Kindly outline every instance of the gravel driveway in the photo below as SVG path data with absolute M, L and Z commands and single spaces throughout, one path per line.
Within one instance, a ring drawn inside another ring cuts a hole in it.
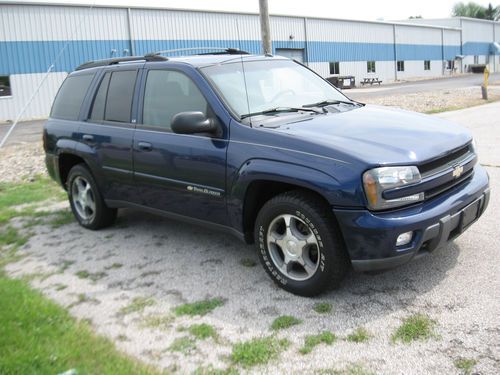
M 298 297 L 278 289 L 266 275 L 252 246 L 243 245 L 229 236 L 130 210 L 121 210 L 116 226 L 97 232 L 87 231 L 73 223 L 56 228 L 41 225 L 31 229 L 36 233 L 20 251 L 27 257 L 8 266 L 7 271 L 14 277 L 29 276 L 33 285 L 54 300 L 68 308 L 76 318 L 89 320 L 96 331 L 113 339 L 119 349 L 157 366 L 178 373 L 189 373 L 201 367 L 227 368 L 233 344 L 244 340 L 272 335 L 290 340 L 290 346 L 266 365 L 249 368 L 236 368 L 243 373 L 316 373 L 321 370 L 329 371 L 354 369 L 383 374 L 460 374 L 455 361 L 464 359 L 475 361 L 473 371 L 483 374 L 500 374 L 500 303 L 499 248 L 497 239 L 500 201 L 496 191 L 500 185 L 500 156 L 488 153 L 488 169 L 493 189 L 490 206 L 485 215 L 454 243 L 412 263 L 387 273 L 376 275 L 350 274 L 340 289 L 313 299 Z M 480 155 L 490 149 L 489 139 L 499 136 L 500 103 L 442 115 L 456 121 L 464 121 L 476 135 Z M 392 342 L 391 337 L 404 318 L 417 313 L 425 314 L 435 322 L 433 335 L 426 340 L 408 343 Z M 185 327 L 196 323 L 207 323 L 216 328 L 218 337 L 195 341 L 192 346 L 178 352 L 171 345 L 187 335 Z M 219 297 L 225 303 L 204 316 L 176 316 L 172 310 L 183 303 Z M 339 339 L 331 345 L 318 345 L 309 355 L 298 354 L 306 336 L 319 333 L 325 329 L 335 333 Z M 269 329 L 272 321 L 280 315 L 292 315 L 303 322 L 275 333 Z M 363 326 L 370 334 L 369 340 L 360 344 L 348 341 L 344 337 Z M 331 303 L 332 312 L 324 314 L 315 313 L 313 306 L 319 302 Z

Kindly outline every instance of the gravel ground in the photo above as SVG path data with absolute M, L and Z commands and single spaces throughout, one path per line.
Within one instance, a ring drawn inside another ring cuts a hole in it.
M 357 365 L 369 371 L 381 374 L 461 374 L 453 363 L 461 358 L 475 360 L 474 372 L 484 374 L 500 374 L 500 328 L 498 322 L 500 309 L 498 264 L 500 260 L 498 240 L 492 235 L 499 222 L 500 197 L 493 193 L 490 206 L 484 216 L 456 241 L 428 256 L 393 271 L 377 275 L 349 274 L 342 288 L 313 299 L 298 297 L 283 291 L 273 284 L 260 265 L 247 267 L 258 262 L 254 248 L 235 241 L 232 237 L 130 210 L 122 210 L 114 227 L 97 232 L 87 231 L 73 223 L 56 228 L 41 225 L 30 229 L 35 234 L 20 251 L 24 258 L 7 266 L 7 272 L 13 277 L 29 276 L 33 286 L 68 309 L 76 318 L 89 320 L 97 332 L 113 339 L 118 348 L 160 368 L 183 374 L 192 372 L 201 366 L 228 367 L 232 346 L 240 341 L 273 334 L 269 327 L 276 317 L 286 314 L 302 319 L 301 324 L 276 333 L 277 337 L 291 340 L 290 347 L 266 365 L 248 369 L 238 368 L 242 373 L 311 374 L 323 369 L 343 370 Z M 435 321 L 434 334 L 430 339 L 407 344 L 391 342 L 391 336 L 405 317 L 422 312 Z M 219 339 L 196 340 L 196 347 L 183 354 L 169 349 L 174 340 L 188 334 L 180 329 L 195 323 L 208 323 L 216 328 Z M 171 309 L 181 304 L 215 297 L 223 298 L 225 304 L 203 317 L 175 317 Z M 298 353 L 306 335 L 316 334 L 324 330 L 333 331 L 340 339 L 331 346 L 321 345 L 305 356 Z M 500 159 L 491 158 L 487 167 L 494 192 L 500 185 Z M 359 326 L 370 331 L 371 338 L 365 343 L 348 343 L 344 338 Z M 124 314 L 121 309 L 131 304 L 138 297 L 149 298 L 152 304 L 139 311 Z M 318 314 L 312 310 L 316 302 L 329 302 L 333 308 L 330 314 Z M 11 164 L 13 178 L 26 169 L 13 161 L 2 165 L 2 173 Z M 145 327 L 152 317 L 165 317 L 162 327 Z M 491 127 L 499 117 L 500 105 L 489 106 L 489 115 L 496 114 L 489 123 Z M 471 118 L 478 117 L 481 112 L 470 109 L 465 113 Z M 486 129 L 471 126 L 471 131 L 481 133 Z M 451 120 L 466 116 L 458 111 Z M 36 159 L 37 148 L 28 157 Z M 496 136 L 500 130 L 493 127 Z
M 28 181 L 37 175 L 46 175 L 47 173 L 44 160 L 44 151 L 41 142 L 29 143 L 10 145 L 0 149 L 0 181 L 5 182 L 17 182 Z

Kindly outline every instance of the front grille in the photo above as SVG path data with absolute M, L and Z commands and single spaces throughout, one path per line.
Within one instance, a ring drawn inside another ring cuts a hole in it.
M 459 165 L 461 161 L 465 160 L 474 155 L 474 153 L 471 145 L 467 145 L 444 156 L 430 161 L 418 166 L 420 172 L 423 179 L 424 178 L 439 173 L 439 172 L 456 165 Z

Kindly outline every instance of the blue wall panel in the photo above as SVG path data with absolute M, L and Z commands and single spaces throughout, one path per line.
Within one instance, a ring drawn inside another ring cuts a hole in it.
M 131 42 L 127 40 L 88 40 L 84 41 L 44 41 L 0 42 L 0 75 L 45 72 L 63 48 L 65 48 L 55 65 L 53 71 L 71 71 L 80 64 L 86 61 L 107 58 L 114 56 L 122 56 L 125 49 L 131 50 Z M 346 61 L 394 61 L 394 44 L 333 42 L 327 42 L 309 41 L 307 45 L 306 61 L 311 62 Z M 201 46 L 214 47 L 225 47 L 240 48 L 251 53 L 261 53 L 261 42 L 257 40 L 245 40 L 241 41 L 227 40 L 139 40 L 133 42 L 135 53 L 140 55 L 153 51 L 181 48 L 192 48 Z M 440 60 L 442 56 L 442 49 L 440 45 L 405 45 L 397 44 L 396 51 L 398 60 Z M 464 47 L 464 54 L 487 54 L 490 47 L 488 43 L 467 43 Z M 273 41 L 273 48 L 306 48 L 306 43 L 302 41 Z M 460 53 L 460 46 L 444 46 L 445 59 L 451 59 Z M 112 56 L 112 50 L 117 51 Z
M 463 47 L 463 51 L 464 55 L 486 55 L 490 54 L 491 43 L 481 42 L 466 42 Z

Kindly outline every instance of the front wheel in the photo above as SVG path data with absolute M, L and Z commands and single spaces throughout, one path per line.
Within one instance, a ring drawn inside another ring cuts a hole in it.
M 92 175 L 85 165 L 80 164 L 73 167 L 70 171 L 68 177 L 68 195 L 72 211 L 79 224 L 88 229 L 99 229 L 110 225 L 115 221 L 117 213 L 117 209 L 108 208 L 105 203 L 100 193 Z
M 343 243 L 335 221 L 327 206 L 317 197 L 306 192 L 295 191 L 278 195 L 267 202 L 260 211 L 256 219 L 255 232 L 256 242 L 260 259 L 266 271 L 277 284 L 284 289 L 298 295 L 307 296 L 313 296 L 319 294 L 329 288 L 337 287 L 344 277 L 349 266 Z

